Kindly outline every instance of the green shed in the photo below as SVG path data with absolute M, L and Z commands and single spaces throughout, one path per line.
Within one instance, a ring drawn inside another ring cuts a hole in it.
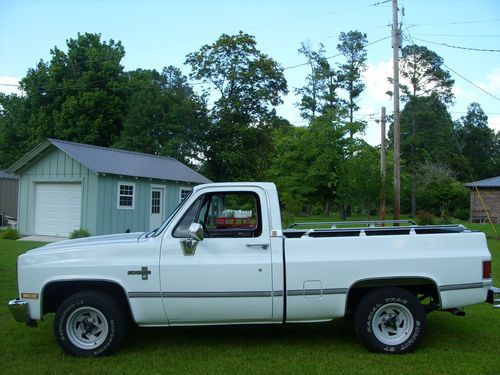
M 176 160 L 171 158 L 52 139 L 49 139 L 36 147 L 11 166 L 6 172 L 19 175 L 18 229 L 22 235 L 43 235 L 67 237 L 72 230 L 80 228 L 86 229 L 93 235 L 100 235 L 124 232 L 148 231 L 158 227 L 161 223 L 190 192 L 194 185 L 210 182 L 210 180 Z

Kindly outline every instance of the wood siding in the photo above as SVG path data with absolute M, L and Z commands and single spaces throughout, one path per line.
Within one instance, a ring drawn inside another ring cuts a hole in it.
M 81 226 L 88 229 L 92 233 L 96 231 L 95 222 L 96 192 L 97 188 L 97 174 L 90 171 L 65 153 L 55 148 L 49 148 L 45 154 L 38 157 L 34 163 L 20 170 L 19 189 L 18 222 L 18 228 L 21 234 L 26 235 L 33 234 L 34 225 L 35 191 L 35 187 L 36 183 L 63 182 L 78 182 L 82 184 L 82 197 Z
M 93 235 L 100 235 L 125 232 L 128 228 L 131 232 L 143 231 L 149 231 L 150 225 L 151 199 L 151 187 L 165 187 L 165 193 L 163 199 L 163 219 L 167 217 L 178 205 L 180 198 L 180 188 L 191 187 L 195 184 L 133 177 L 98 174 L 89 170 L 61 150 L 52 147 L 31 164 L 20 171 L 19 187 L 18 228 L 22 235 L 33 234 L 34 226 L 35 193 L 36 183 L 60 182 L 78 182 L 82 184 L 81 227 L 87 230 Z M 135 189 L 135 203 L 133 209 L 117 209 L 118 181 L 134 183 Z
M 19 181 L 16 179 L 8 179 L 0 178 L 0 214 L 5 214 L 12 217 L 17 217 L 18 197 Z
M 479 190 L 484 206 L 483 205 L 475 189 L 471 189 L 470 200 L 470 218 L 472 222 L 478 221 L 479 222 L 486 222 L 488 219 L 487 215 L 485 211 L 485 207 L 491 219 L 494 223 L 500 222 L 500 189 L 496 188 L 480 188 Z
M 113 233 L 122 233 L 128 230 L 132 232 L 138 232 L 149 231 L 150 225 L 151 199 L 151 187 L 162 187 L 166 190 L 162 198 L 163 208 L 163 220 L 179 205 L 180 187 L 193 186 L 189 184 L 151 179 L 134 178 L 126 176 L 100 175 L 98 182 L 97 217 L 96 222 L 97 222 L 95 234 L 97 235 Z M 134 184 L 134 209 L 123 209 L 117 207 L 118 188 L 120 182 Z

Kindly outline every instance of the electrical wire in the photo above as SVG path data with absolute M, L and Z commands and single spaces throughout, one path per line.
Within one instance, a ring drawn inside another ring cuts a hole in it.
M 424 33 L 415 33 L 412 35 L 423 36 L 433 36 L 454 37 L 465 37 L 469 38 L 470 37 L 474 38 L 478 37 L 483 38 L 495 38 L 500 37 L 500 34 L 481 34 L 483 35 L 477 34 L 454 34 Z
M 483 20 L 469 21 L 457 21 L 453 22 L 433 23 L 413 24 L 409 25 L 410 29 L 411 27 L 430 26 L 453 25 L 467 24 L 486 23 L 495 22 L 499 22 L 500 18 L 496 18 L 498 19 Z
M 482 52 L 493 52 L 497 53 L 500 52 L 500 50 L 498 49 L 482 49 L 469 47 L 465 47 L 452 45 L 446 43 L 442 43 L 430 41 L 418 38 L 413 38 L 416 40 L 426 43 L 434 44 L 435 45 L 439 45 L 451 48 L 466 50 Z
M 451 68 L 443 62 L 443 66 L 444 66 L 451 71 L 472 85 L 482 91 L 486 94 L 495 99 L 500 102 L 500 98 L 499 98 L 486 90 L 482 88 L 470 80 L 453 69 Z M 403 23 L 406 27 L 407 32 L 410 40 L 414 45 L 418 44 L 414 43 L 413 39 L 409 31 L 409 28 L 404 21 L 404 16 L 402 17 Z M 421 40 L 422 39 L 414 38 L 417 40 Z M 469 22 L 473 24 L 474 21 Z
M 310 64 L 307 62 L 305 63 L 303 63 L 287 67 L 283 68 L 283 70 L 288 70 L 303 66 Z M 390 36 L 386 36 L 388 37 L 381 38 L 373 42 L 369 43 L 365 46 L 365 48 L 382 41 L 388 39 L 392 37 Z M 326 57 L 324 58 L 328 60 L 330 59 L 341 56 L 342 54 L 343 53 L 339 53 L 334 55 Z
M 456 71 L 444 63 L 443 64 L 444 66 L 469 83 L 491 97 L 500 102 L 500 98 L 492 94 L 479 86 Z

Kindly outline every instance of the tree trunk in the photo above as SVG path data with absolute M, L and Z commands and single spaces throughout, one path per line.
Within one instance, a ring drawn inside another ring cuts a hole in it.
M 416 177 L 416 172 L 415 149 L 415 138 L 416 134 L 415 111 L 415 100 L 412 100 L 412 127 L 411 132 L 412 136 L 411 159 L 410 157 L 411 163 L 411 216 L 412 218 L 416 217 L 417 206 L 416 201 L 416 184 L 417 186 Z
M 416 197 L 416 190 L 417 178 L 415 170 L 412 170 L 411 179 L 411 193 L 412 191 L 411 198 L 411 217 L 414 218 L 416 217 L 417 206 Z

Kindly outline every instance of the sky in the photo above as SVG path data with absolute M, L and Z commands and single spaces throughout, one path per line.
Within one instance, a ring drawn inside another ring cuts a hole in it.
M 376 121 L 380 118 L 381 107 L 386 106 L 388 115 L 392 113 L 392 99 L 385 93 L 392 88 L 386 78 L 392 75 L 392 56 L 391 39 L 392 3 L 382 0 L 265 0 L 240 1 L 234 0 L 163 0 L 0 0 L 0 92 L 18 92 L 15 86 L 40 59 L 50 61 L 50 50 L 55 46 L 66 51 L 66 40 L 86 32 L 101 34 L 103 40 L 120 40 L 127 51 L 122 63 L 126 71 L 139 68 L 160 70 L 169 64 L 178 67 L 187 75 L 191 72 L 184 62 L 187 54 L 198 50 L 202 45 L 211 44 L 223 33 L 231 35 L 242 31 L 255 36 L 257 48 L 277 61 L 284 69 L 290 92 L 278 108 L 277 113 L 296 125 L 306 125 L 296 105 L 299 100 L 293 89 L 303 86 L 308 72 L 308 66 L 296 66 L 305 63 L 305 58 L 296 52 L 304 41 L 316 50 L 320 42 L 324 44 L 327 56 L 336 56 L 339 33 L 355 30 L 366 33 L 369 43 L 375 42 L 367 48 L 367 69 L 363 76 L 366 87 L 358 103 L 360 109 L 354 118 L 368 122 L 364 139 L 372 145 L 380 144 L 380 128 Z M 399 16 L 405 36 L 404 46 L 413 42 L 427 47 L 442 57 L 455 82 L 454 89 L 455 103 L 448 108 L 454 120 L 466 114 L 469 103 L 478 102 L 489 117 L 489 127 L 500 132 L 500 0 L 399 0 Z M 340 56 L 329 59 L 332 64 L 342 63 Z

